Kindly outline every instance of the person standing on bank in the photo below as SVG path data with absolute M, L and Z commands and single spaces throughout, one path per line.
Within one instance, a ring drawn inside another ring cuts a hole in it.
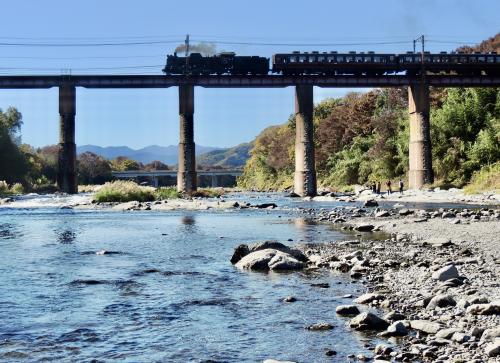
M 381 192 L 381 183 L 379 180 L 377 183 L 377 188 L 376 186 L 377 192 L 377 194 L 380 194 Z
M 399 184 L 399 188 L 400 194 L 403 194 L 404 186 L 404 184 L 401 178 L 400 177 Z
M 392 192 L 391 188 L 391 184 L 392 184 L 390 180 L 387 180 L 386 184 L 387 188 L 387 193 L 389 196 Z

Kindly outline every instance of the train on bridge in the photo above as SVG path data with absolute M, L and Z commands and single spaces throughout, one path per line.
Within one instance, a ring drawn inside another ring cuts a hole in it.
M 403 73 L 407 75 L 417 75 L 423 72 L 434 74 L 483 75 L 500 75 L 500 56 L 494 52 L 488 53 L 431 53 L 427 52 L 421 53 L 408 52 L 404 54 L 390 54 L 370 52 L 350 52 L 346 53 L 330 52 L 296 52 L 273 54 L 271 67 L 269 58 L 258 56 L 238 56 L 233 52 L 224 52 L 211 56 L 204 56 L 199 53 L 191 53 L 187 57 L 179 56 L 175 53 L 167 56 L 166 67 L 162 70 L 168 75 L 265 75 L 269 73 L 285 75 L 322 75 L 331 76 L 338 75 L 373 76 Z

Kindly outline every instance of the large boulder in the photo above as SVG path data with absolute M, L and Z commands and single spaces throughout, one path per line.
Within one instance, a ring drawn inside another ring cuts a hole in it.
M 377 201 L 372 199 L 368 200 L 366 200 L 363 205 L 365 207 L 377 207 L 379 205 Z
M 291 255 L 278 250 L 269 248 L 269 249 L 260 250 L 252 252 L 240 259 L 235 265 L 237 268 L 260 271 L 267 271 L 271 270 L 278 271 L 295 270 L 304 268 L 305 264 L 295 258 Z
M 237 267 L 243 269 L 266 271 L 270 270 L 269 269 L 269 263 L 274 256 L 279 252 L 274 249 L 265 249 L 250 253 L 239 260 L 235 265 Z
M 368 312 L 364 312 L 351 319 L 349 326 L 357 330 L 383 330 L 387 328 L 389 324 L 388 322 L 372 313 Z
M 298 260 L 302 262 L 307 262 L 308 258 L 299 250 L 291 248 L 284 244 L 277 241 L 262 241 L 249 245 L 249 251 L 252 252 L 267 249 L 274 249 L 291 255 Z

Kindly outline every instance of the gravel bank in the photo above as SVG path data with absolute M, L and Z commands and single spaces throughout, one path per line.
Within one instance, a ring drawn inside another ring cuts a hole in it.
M 368 308 L 374 315 L 364 313 L 346 319 L 346 324 L 357 330 L 371 330 L 387 338 L 387 344 L 376 347 L 370 359 L 385 361 L 480 362 L 499 362 L 500 357 L 500 214 L 498 210 L 489 209 L 477 210 L 450 210 L 428 211 L 399 208 L 384 210 L 375 207 L 377 203 L 371 203 L 372 208 L 337 208 L 331 211 L 323 211 L 316 217 L 321 221 L 334 223 L 341 228 L 359 231 L 360 240 L 303 246 L 303 250 L 317 267 L 350 274 L 351 278 L 365 287 L 366 294 L 354 298 L 353 305 Z M 384 241 L 370 241 L 370 233 L 360 231 L 382 230 L 391 236 Z

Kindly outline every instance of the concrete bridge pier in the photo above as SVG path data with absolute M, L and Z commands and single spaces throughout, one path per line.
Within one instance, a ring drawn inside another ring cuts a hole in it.
M 59 104 L 60 124 L 58 158 L 58 166 L 57 185 L 61 191 L 72 194 L 77 193 L 76 166 L 75 122 L 76 104 L 76 95 L 75 86 L 71 85 L 63 85 L 59 87 Z
M 179 157 L 178 162 L 177 185 L 177 191 L 184 192 L 190 194 L 197 190 L 196 162 L 195 157 L 194 128 L 193 122 L 194 106 L 194 85 L 179 85 L 179 104 L 180 126 Z
M 432 167 L 432 150 L 430 134 L 430 110 L 429 85 L 423 82 L 410 84 L 408 88 L 409 109 L 410 119 L 409 162 L 409 187 L 412 189 L 419 189 L 425 184 L 433 183 L 434 179 Z
M 294 186 L 294 192 L 301 196 L 315 196 L 317 191 L 315 164 L 313 112 L 313 86 L 307 85 L 297 85 L 295 91 L 295 113 L 296 127 L 295 150 L 295 163 Z

